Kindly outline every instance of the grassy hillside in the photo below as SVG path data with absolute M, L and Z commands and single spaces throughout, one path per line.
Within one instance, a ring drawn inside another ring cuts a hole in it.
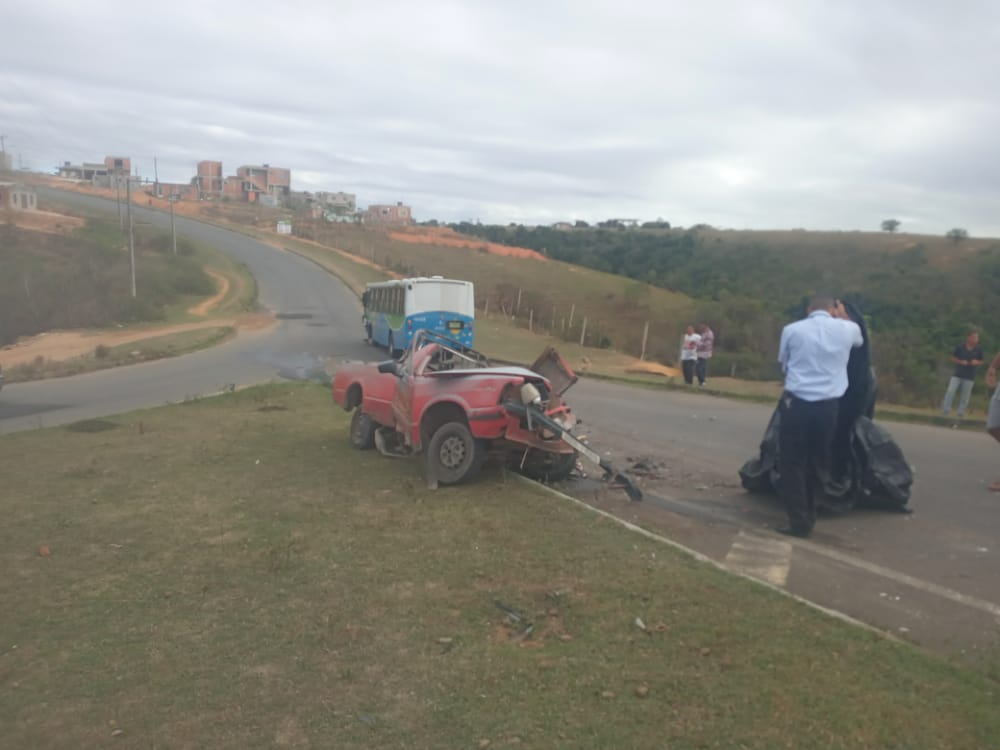
M 296 224 L 296 234 L 329 246 L 337 247 L 403 275 L 440 275 L 471 280 L 476 284 L 477 305 L 492 312 L 504 312 L 517 318 L 522 325 L 552 333 L 566 340 L 578 342 L 583 334 L 587 344 L 602 348 L 614 348 L 636 354 L 640 352 L 645 321 L 652 322 L 646 350 L 649 356 L 671 361 L 677 356 L 677 342 L 684 327 L 692 321 L 696 312 L 693 300 L 683 294 L 653 287 L 637 281 L 559 261 L 505 257 L 482 250 L 397 241 L 384 232 L 355 226 L 304 223 L 299 219 Z M 584 318 L 588 328 L 583 332 Z
M 985 349 L 1000 347 L 1000 329 L 993 314 L 1000 300 L 1000 242 L 991 239 L 955 242 L 942 237 L 865 233 L 764 232 L 700 230 L 679 231 L 583 229 L 566 231 L 544 228 L 463 225 L 458 228 L 481 238 L 545 251 L 551 257 L 626 276 L 690 296 L 701 316 L 713 321 L 722 353 L 742 357 L 746 376 L 777 376 L 774 363 L 781 325 L 802 314 L 806 297 L 822 290 L 856 303 L 866 315 L 873 337 L 875 361 L 883 393 L 893 401 L 932 404 L 939 396 L 950 370 L 949 355 L 971 326 L 981 329 Z
M 440 275 L 471 279 L 476 283 L 478 304 L 493 314 L 505 314 L 519 326 L 553 334 L 563 340 L 640 355 L 645 324 L 650 323 L 646 357 L 674 365 L 685 325 L 707 320 L 716 332 L 715 374 L 770 381 L 781 378 L 775 361 L 781 327 L 802 314 L 807 296 L 824 290 L 859 304 L 869 322 L 882 400 L 927 408 L 937 404 L 951 370 L 949 355 L 971 325 L 979 328 L 989 357 L 1000 345 L 1000 328 L 991 313 L 1000 302 L 1000 240 L 972 238 L 957 242 L 941 237 L 870 232 L 742 231 L 709 229 L 555 229 L 544 227 L 460 225 L 467 247 L 435 238 L 433 230 L 422 233 L 423 242 L 401 241 L 385 230 L 349 225 L 332 225 L 292 210 L 224 203 L 186 205 L 186 213 L 242 228 L 277 244 L 287 244 L 325 264 L 327 253 L 339 249 L 359 261 L 348 282 L 353 287 L 390 275 Z M 491 242 L 538 250 L 547 260 L 491 254 Z M 292 219 L 296 238 L 278 238 L 273 231 L 278 219 Z
M 238 279 L 218 308 L 230 312 L 254 304 L 255 290 L 252 278 L 227 257 L 178 238 L 178 255 L 173 255 L 170 234 L 146 226 L 134 228 L 137 296 L 131 297 L 131 274 L 127 241 L 116 222 L 92 217 L 74 223 L 83 225 L 63 231 L 49 231 L 27 228 L 14 224 L 10 217 L 0 217 L 0 347 L 25 336 L 56 329 L 93 328 L 156 321 L 180 322 L 189 318 L 186 310 L 193 301 L 214 294 L 217 286 L 205 268 L 214 268 L 229 278 Z

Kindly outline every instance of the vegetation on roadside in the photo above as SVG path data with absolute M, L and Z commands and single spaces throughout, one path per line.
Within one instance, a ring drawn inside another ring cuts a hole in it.
M 874 356 L 882 394 L 894 402 L 921 404 L 936 403 L 950 367 L 950 353 L 972 325 L 981 328 L 986 349 L 1000 346 L 1000 332 L 992 315 L 1000 300 L 1000 241 L 971 239 L 958 244 L 945 238 L 876 233 L 719 231 L 706 227 L 689 230 L 591 229 L 560 230 L 548 227 L 492 226 L 464 223 L 454 226 L 460 232 L 489 241 L 545 251 L 548 257 L 627 277 L 688 295 L 695 300 L 692 320 L 710 319 L 717 333 L 718 366 L 735 363 L 742 377 L 777 378 L 775 362 L 780 326 L 802 313 L 804 300 L 811 293 L 827 290 L 857 304 L 866 315 L 875 343 Z
M 204 349 L 224 341 L 233 335 L 234 329 L 228 326 L 213 326 L 193 330 L 160 335 L 114 346 L 98 345 L 88 355 L 62 360 L 50 360 L 40 356 L 27 363 L 10 366 L 4 369 L 5 380 L 9 383 L 63 377 L 176 356 Z
M 135 227 L 137 297 L 131 297 L 131 273 L 127 239 L 115 221 L 90 217 L 85 226 L 69 234 L 53 234 L 20 228 L 11 223 L 0 224 L 0 346 L 15 342 L 18 338 L 56 329 L 96 328 L 160 321 L 179 322 L 188 318 L 186 311 L 193 301 L 216 293 L 216 283 L 204 269 L 214 266 L 234 281 L 230 292 L 217 309 L 224 314 L 253 308 L 256 301 L 256 286 L 246 269 L 217 252 L 199 247 L 182 236 L 177 239 L 177 255 L 173 254 L 170 234 L 147 226 Z
M 995 346 L 992 320 L 985 312 L 1000 290 L 1000 243 L 986 239 L 951 240 L 887 232 L 883 233 L 718 231 L 704 225 L 684 231 L 656 221 L 641 229 L 579 227 L 569 230 L 542 227 L 458 225 L 471 247 L 455 247 L 453 243 L 434 244 L 434 232 L 421 232 L 422 243 L 402 242 L 383 229 L 326 223 L 282 209 L 223 204 L 203 207 L 215 220 L 311 258 L 358 292 L 368 282 L 394 275 L 447 275 L 475 281 L 481 319 L 507 317 L 515 326 L 553 337 L 563 350 L 582 344 L 596 361 L 595 349 L 637 357 L 645 349 L 645 359 L 674 365 L 680 333 L 691 321 L 710 320 L 717 333 L 717 349 L 711 376 L 716 386 L 749 380 L 777 381 L 776 349 L 781 326 L 800 314 L 805 296 L 818 288 L 833 287 L 865 310 L 872 332 L 881 401 L 921 408 L 935 407 L 950 369 L 948 354 L 970 324 L 980 326 L 986 350 Z M 497 256 L 474 246 L 477 239 L 534 248 L 548 256 L 548 261 Z M 296 237 L 278 237 L 272 230 L 277 219 L 292 219 Z M 733 386 L 738 390 L 761 391 L 753 385 Z
M 1000 733 L 997 681 L 839 621 L 708 566 L 491 468 L 473 485 L 428 491 L 416 461 L 393 461 L 349 447 L 347 414 L 331 407 L 327 389 L 301 384 L 250 389 L 216 398 L 0 438 L 0 453 L 19 456 L 6 467 L 0 503 L 0 603 L 0 724 L 9 747 L 95 747 L 117 738 L 139 746 L 258 747 L 391 747 L 758 748 L 987 747 Z
M 678 349 L 673 327 L 694 317 L 695 305 L 686 295 L 657 288 L 622 277 L 562 262 L 507 257 L 467 248 L 433 244 L 430 238 L 426 243 L 400 242 L 383 230 L 354 226 L 296 220 L 295 234 L 326 246 L 338 248 L 398 275 L 441 275 L 474 281 L 479 309 L 508 316 L 524 327 L 550 334 L 561 340 L 581 342 L 593 348 L 614 349 L 636 355 L 641 351 L 645 322 L 652 322 L 647 342 L 647 357 L 672 362 Z

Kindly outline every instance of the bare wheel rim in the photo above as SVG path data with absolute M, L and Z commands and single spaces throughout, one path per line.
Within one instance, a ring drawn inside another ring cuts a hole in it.
M 466 458 L 467 452 L 467 448 L 464 440 L 458 436 L 450 436 L 443 441 L 439 450 L 439 460 L 442 466 L 448 469 L 455 469 L 460 467 Z

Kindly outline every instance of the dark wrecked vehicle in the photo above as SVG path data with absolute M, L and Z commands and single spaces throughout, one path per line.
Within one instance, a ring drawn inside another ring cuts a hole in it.
M 338 368 L 333 379 L 333 401 L 346 410 L 354 410 L 350 430 L 351 443 L 358 449 L 378 448 L 385 455 L 425 454 L 429 483 L 451 485 L 473 478 L 490 453 L 501 454 L 508 465 L 533 478 L 554 481 L 566 478 L 574 470 L 579 454 L 599 464 L 607 476 L 621 483 L 634 500 L 642 497 L 637 487 L 571 433 L 577 418 L 561 398 L 578 379 L 563 358 L 549 347 L 530 368 L 515 366 L 493 366 L 486 356 L 442 334 L 420 330 L 400 359 L 377 363 L 348 362 Z
M 823 479 L 816 498 L 817 508 L 833 512 L 847 512 L 860 503 L 907 513 L 914 473 L 890 433 L 873 421 L 877 392 L 877 385 L 872 363 L 869 333 L 863 317 L 855 305 L 844 303 L 849 315 L 861 328 L 865 343 L 852 351 L 848 364 L 848 389 L 840 399 L 831 455 L 830 476 Z M 781 428 L 779 410 L 776 408 L 765 431 L 758 456 L 747 461 L 739 471 L 743 487 L 752 492 L 775 492 L 780 481 L 778 436 Z

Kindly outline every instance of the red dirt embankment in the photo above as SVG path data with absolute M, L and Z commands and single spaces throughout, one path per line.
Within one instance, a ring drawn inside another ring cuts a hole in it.
M 404 242 L 472 249 L 477 250 L 485 249 L 492 254 L 523 258 L 530 258 L 543 261 L 548 259 L 539 252 L 527 248 L 503 245 L 469 237 L 462 235 L 449 228 L 418 227 L 390 231 L 389 236 L 393 239 Z

